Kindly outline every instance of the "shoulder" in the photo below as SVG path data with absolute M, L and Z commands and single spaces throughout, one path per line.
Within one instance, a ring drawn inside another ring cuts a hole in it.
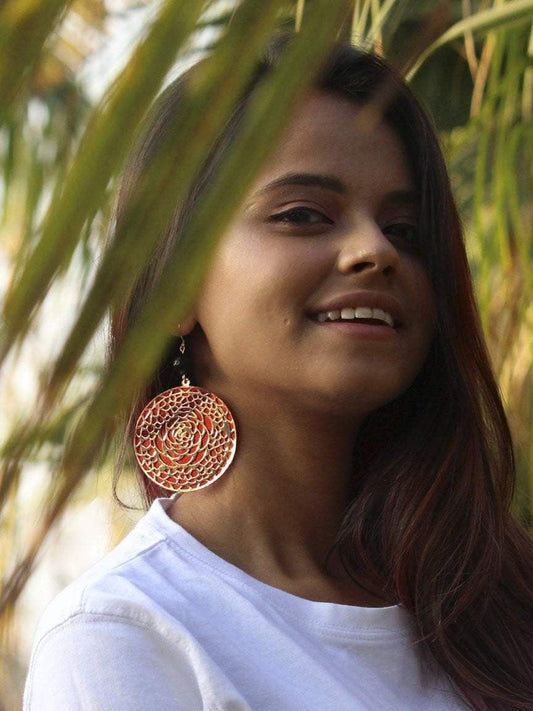
M 215 692 L 217 671 L 200 645 L 187 627 L 187 585 L 180 584 L 180 580 L 191 580 L 190 562 L 177 545 L 173 545 L 157 521 L 157 506 L 155 512 L 151 510 L 122 542 L 99 563 L 59 594 L 46 609 L 37 628 L 24 697 L 24 711 L 54 711 L 92 709 L 115 711 L 145 709 L 148 698 L 151 706 L 171 707 L 177 711 L 199 708 L 218 709 Z M 198 679 L 208 667 L 211 680 L 207 687 L 199 688 Z
M 150 510 L 124 539 L 100 561 L 62 591 L 48 606 L 41 617 L 36 634 L 36 645 L 42 639 L 69 625 L 79 626 L 113 620 L 117 623 L 127 624 L 138 627 L 148 626 L 153 627 L 155 614 L 163 610 L 169 597 L 174 601 L 180 594 L 180 579 L 190 577 L 187 572 L 190 562 L 182 546 L 171 538 L 177 533 L 172 528 L 172 522 L 167 518 L 163 505 L 157 500 Z
M 117 601 L 115 605 L 111 602 L 97 611 L 78 610 L 44 631 L 34 646 L 24 694 L 24 711 L 75 711 L 87 709 L 102 711 L 139 711 L 146 709 L 149 700 L 151 707 L 171 708 L 181 711 L 204 708 L 217 709 L 216 697 L 209 688 L 201 689 L 198 683 L 198 669 L 211 665 L 202 650 L 179 623 L 168 625 L 151 616 L 145 608 Z

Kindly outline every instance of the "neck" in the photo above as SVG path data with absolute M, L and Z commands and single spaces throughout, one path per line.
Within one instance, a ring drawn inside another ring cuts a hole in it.
M 239 493 L 263 520 L 266 526 L 270 520 L 272 529 L 283 531 L 284 537 L 299 539 L 300 543 L 311 544 L 313 536 L 329 547 L 333 542 L 348 500 L 352 469 L 352 451 L 356 433 L 356 425 L 350 428 L 336 420 L 319 415 L 290 410 L 285 403 L 269 403 L 269 411 L 259 412 L 257 405 L 242 419 L 243 423 L 240 450 L 233 472 Z
M 353 602 L 352 591 L 334 555 L 330 557 L 348 501 L 352 471 L 352 451 L 358 424 L 357 419 L 329 415 L 295 408 L 270 396 L 267 406 L 264 398 L 250 398 L 250 402 L 231 400 L 231 407 L 237 423 L 237 451 L 231 466 L 222 478 L 208 488 L 179 497 L 170 514 L 211 550 L 260 580 L 303 596 Z M 354 604 L 384 604 L 375 597 L 363 594 Z

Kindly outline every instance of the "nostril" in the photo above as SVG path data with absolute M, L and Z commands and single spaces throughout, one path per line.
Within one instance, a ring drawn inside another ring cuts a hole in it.
M 358 273 L 370 268 L 372 268 L 375 266 L 372 262 L 368 261 L 363 261 L 357 263 L 353 265 L 352 269 L 353 271 Z

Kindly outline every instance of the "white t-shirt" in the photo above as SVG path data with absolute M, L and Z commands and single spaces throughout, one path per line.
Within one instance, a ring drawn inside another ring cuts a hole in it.
M 273 711 L 453 711 L 468 708 L 445 676 L 429 666 L 411 642 L 410 617 L 402 607 L 368 608 L 307 600 L 261 583 L 208 550 L 165 513 L 172 499 L 160 499 L 115 550 L 58 596 L 46 611 L 38 627 L 24 698 L 24 711 Z

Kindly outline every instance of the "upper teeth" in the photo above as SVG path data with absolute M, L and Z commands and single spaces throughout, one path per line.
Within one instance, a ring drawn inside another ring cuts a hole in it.
M 353 308 L 346 307 L 340 310 L 335 310 L 318 313 L 317 318 L 318 322 L 323 322 L 327 320 L 331 321 L 361 319 L 372 319 L 382 321 L 392 327 L 394 326 L 394 321 L 391 315 L 383 310 L 378 308 L 361 307 Z

